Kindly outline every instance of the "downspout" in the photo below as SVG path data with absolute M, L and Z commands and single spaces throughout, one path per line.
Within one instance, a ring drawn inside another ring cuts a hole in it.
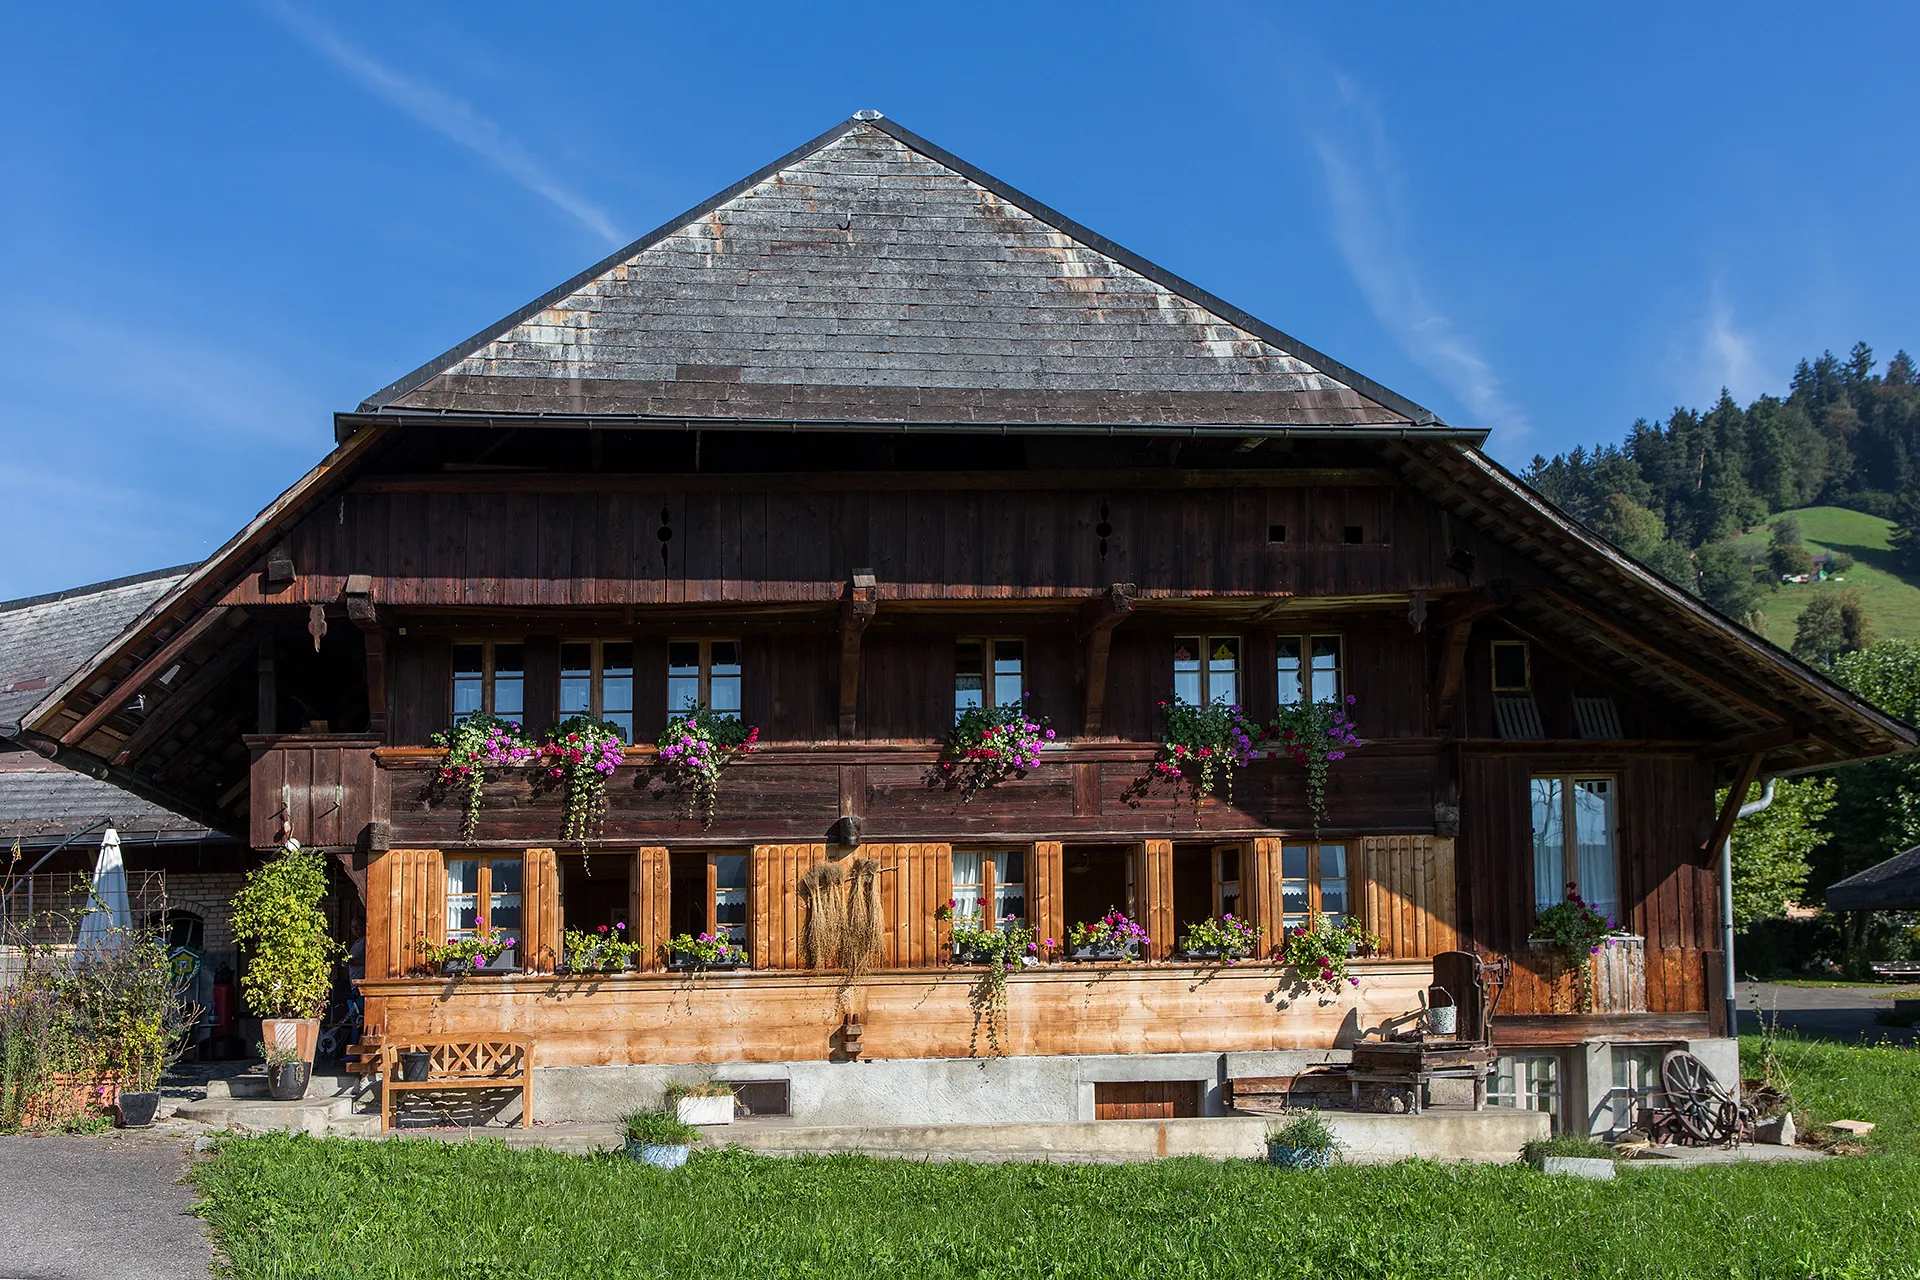
M 1722 845 L 1720 867 L 1722 949 L 1724 957 L 1726 1024 L 1729 1036 L 1738 1037 L 1737 969 L 1735 964 L 1732 877 L 1732 841 L 1730 832 Z M 1776 779 L 1769 775 L 1764 781 L 1762 795 L 1756 800 L 1743 803 L 1737 811 L 1737 819 L 1743 819 L 1765 811 L 1774 800 Z

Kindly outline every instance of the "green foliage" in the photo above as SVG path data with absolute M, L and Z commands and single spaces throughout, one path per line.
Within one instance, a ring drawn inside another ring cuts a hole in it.
M 975 1056 L 980 1030 L 986 1030 L 989 1056 L 1004 1056 L 1002 1042 L 1007 1010 L 1006 975 L 1040 959 L 1035 928 L 1010 913 L 989 930 L 972 918 L 955 919 L 951 934 L 957 964 L 985 966 L 970 990 L 969 1001 L 973 1016 L 967 1056 Z
M 234 937 L 248 957 L 240 977 L 242 995 L 257 1016 L 273 1018 L 317 1018 L 329 994 L 332 964 L 344 951 L 328 935 L 327 919 L 319 907 L 327 892 L 327 869 L 324 857 L 290 840 L 277 855 L 250 873 L 232 903 Z
M 656 741 L 659 764 L 689 796 L 688 816 L 701 816 L 704 826 L 710 826 L 714 818 L 722 770 L 738 756 L 752 752 L 758 742 L 759 728 L 747 726 L 737 715 L 716 713 L 698 704 L 691 704 L 684 714 L 672 717 Z M 600 807 L 604 811 L 604 785 Z
M 1831 837 L 1811 854 L 1811 886 L 1814 892 L 1920 842 L 1920 756 L 1906 755 L 1854 764 L 1833 772 L 1837 792 L 1825 825 Z M 1920 718 L 1920 642 L 1890 639 L 1837 659 L 1833 674 L 1840 683 L 1895 716 L 1911 721 Z
M 1873 1151 L 1910 1158 L 1920 1151 L 1920 1047 L 1888 1041 L 1847 1043 L 1803 1037 L 1786 1030 L 1771 1038 L 1752 1034 L 1740 1037 L 1743 1076 L 1764 1077 L 1771 1059 L 1775 1078 L 1790 1082 L 1794 1107 L 1803 1132 L 1815 1133 L 1820 1124 L 1842 1119 L 1866 1120 L 1877 1126 L 1860 1140 Z
M 1589 1136 L 1570 1134 L 1564 1134 L 1542 1139 L 1532 1139 L 1521 1147 L 1521 1163 L 1538 1168 L 1547 1157 L 1617 1160 L 1619 1156 L 1615 1149 Z
M 1779 780 L 1770 808 L 1737 821 L 1732 834 L 1734 919 L 1741 929 L 1759 920 L 1784 916 L 1786 903 L 1801 901 L 1810 869 L 1809 858 L 1826 838 L 1821 823 L 1834 805 L 1836 784 L 1829 776 Z M 1745 798 L 1757 799 L 1762 789 L 1756 782 Z M 1716 793 L 1716 809 L 1725 802 L 1726 788 Z
M 1268 1123 L 1265 1136 L 1268 1143 L 1303 1151 L 1332 1151 L 1342 1145 L 1331 1127 L 1317 1109 L 1287 1110 Z
M 1755 582 L 1752 567 L 1739 551 L 1724 542 L 1702 546 L 1693 556 L 1700 593 L 1707 603 L 1734 620 L 1750 625 L 1763 597 L 1762 588 Z
M 617 971 L 626 970 L 639 945 L 625 940 L 621 936 L 626 927 L 625 921 L 612 926 L 602 925 L 593 930 L 568 928 L 563 935 L 563 971 L 570 973 Z
M 1252 760 L 1261 728 L 1243 715 L 1238 706 L 1215 702 L 1195 707 L 1177 696 L 1171 701 L 1158 704 L 1166 716 L 1159 757 L 1151 767 L 1154 776 L 1170 779 L 1186 778 L 1192 784 L 1196 797 L 1209 795 L 1223 783 L 1227 801 L 1232 802 L 1234 771 Z
M 547 731 L 538 749 L 538 758 L 550 781 L 560 782 L 565 792 L 565 815 L 562 840 L 579 841 L 584 849 L 587 837 L 597 831 L 606 811 L 606 782 L 624 761 L 622 730 L 618 725 L 585 715 L 570 715 Z
M 697 1129 L 678 1120 L 673 1111 L 666 1110 L 632 1112 L 623 1119 L 627 1141 L 634 1143 L 659 1146 L 691 1144 L 699 1138 Z
M 1190 952 L 1206 949 L 1219 949 L 1222 958 L 1231 963 L 1257 954 L 1264 928 L 1227 913 L 1221 918 L 1211 918 L 1188 925 L 1180 944 L 1183 950 Z
M 709 1098 L 733 1096 L 734 1088 L 728 1082 L 716 1079 L 705 1079 L 694 1081 L 676 1081 L 668 1085 L 664 1093 L 665 1106 L 671 1110 L 681 1098 Z
M 490 776 L 497 777 L 503 770 L 528 764 L 534 757 L 534 746 L 523 736 L 519 724 L 488 713 L 474 713 L 458 723 L 450 731 L 433 735 L 430 742 L 445 750 L 435 776 L 434 786 L 441 791 L 459 790 L 463 798 L 463 838 L 470 841 L 476 837 L 484 784 Z
M 1841 655 L 1859 651 L 1872 643 L 1874 637 L 1858 592 L 1849 590 L 1835 595 L 1823 595 L 1810 602 L 1798 618 L 1792 651 L 1795 656 L 1815 665 L 1829 666 Z
M 1795 510 L 1810 551 L 1849 555 L 1856 561 L 1842 582 L 1829 581 L 1779 585 L 1768 594 L 1759 627 L 1771 641 L 1783 648 L 1790 648 L 1800 613 L 1815 599 L 1856 590 L 1876 632 L 1887 638 L 1920 638 L 1920 574 L 1906 579 L 1888 544 L 1895 527 L 1887 520 L 1858 510 L 1825 506 Z M 1766 534 L 1757 531 L 1725 544 L 1755 563 L 1764 562 Z
M 1920 1219 L 1911 1206 L 1920 1160 L 1908 1154 L 1804 1163 L 1643 1169 L 1630 1162 L 1613 1183 L 1543 1178 L 1521 1165 L 1340 1165 L 1306 1179 L 1253 1161 L 1178 1159 L 1131 1165 L 936 1163 L 843 1156 L 758 1157 L 741 1151 L 701 1150 L 673 1178 L 663 1178 L 619 1154 L 585 1158 L 494 1143 L 376 1142 L 265 1135 L 222 1140 L 191 1174 L 231 1274 L 291 1280 L 348 1275 L 463 1280 L 512 1275 L 548 1280 L 715 1275 L 813 1280 L 1065 1280 L 1074 1276 L 1115 1280 L 1452 1280 L 1457 1277 L 1609 1276 L 1656 1280 L 1894 1277 L 1920 1269 Z M 1920 1097 L 1920 1080 L 1906 1078 L 1909 1098 Z
M 729 964 L 745 964 L 748 960 L 747 951 L 732 943 L 728 934 L 723 930 L 712 934 L 703 931 L 697 935 L 685 933 L 674 936 L 667 945 L 670 954 L 675 962 L 702 965 Z
M 1343 924 L 1335 925 L 1328 916 L 1315 912 L 1304 927 L 1286 930 L 1280 950 L 1280 961 L 1295 972 L 1291 990 L 1296 995 L 1311 992 L 1332 996 L 1359 985 L 1359 979 L 1350 973 L 1350 961 L 1355 957 L 1370 954 L 1378 949 L 1380 938 L 1367 932 L 1357 919 L 1350 918 Z

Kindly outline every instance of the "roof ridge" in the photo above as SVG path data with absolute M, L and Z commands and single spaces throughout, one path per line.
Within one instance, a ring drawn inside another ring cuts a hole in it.
M 48 593 L 0 602 L 0 613 L 10 612 L 39 605 L 55 603 L 119 588 L 185 574 L 205 562 L 191 562 L 185 564 L 159 569 Z

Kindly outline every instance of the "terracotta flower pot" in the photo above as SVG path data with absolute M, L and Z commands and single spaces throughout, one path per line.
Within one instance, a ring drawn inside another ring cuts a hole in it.
M 318 1019 L 306 1018 L 295 1019 L 272 1018 L 261 1020 L 262 1041 L 270 1048 L 292 1048 L 298 1053 L 301 1061 L 311 1064 L 316 1056 L 320 1023 Z

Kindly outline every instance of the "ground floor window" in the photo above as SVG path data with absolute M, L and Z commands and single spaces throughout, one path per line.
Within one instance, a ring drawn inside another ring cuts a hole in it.
M 1659 1096 L 1662 1092 L 1661 1065 L 1667 1050 L 1665 1046 L 1637 1046 L 1615 1045 L 1611 1050 L 1613 1079 L 1608 1101 L 1610 1132 L 1624 1132 L 1650 1119 L 1652 1112 L 1660 1105 Z
M 450 859 L 446 861 L 446 936 L 448 941 L 500 933 L 518 936 L 522 929 L 523 863 L 519 856 L 494 858 Z
M 1560 1060 L 1558 1054 L 1529 1054 L 1525 1055 L 1502 1055 L 1496 1061 L 1495 1071 L 1489 1082 L 1488 1101 L 1493 1105 L 1546 1112 L 1557 1119 L 1560 1112 Z
M 1351 910 L 1349 886 L 1348 847 L 1340 843 L 1287 843 L 1282 845 L 1281 856 L 1283 925 L 1289 928 L 1305 927 L 1313 915 L 1325 915 L 1334 926 L 1344 925 Z
M 954 851 L 953 856 L 953 894 L 955 919 L 978 919 L 985 908 L 988 921 L 1001 920 L 1011 915 L 1024 921 L 1026 914 L 1026 853 L 1022 850 L 1001 851 Z
M 748 854 L 718 853 L 674 853 L 670 855 L 669 915 L 672 935 L 708 933 L 716 937 L 724 934 L 735 946 L 748 946 Z
M 1091 922 L 1114 910 L 1122 911 L 1137 922 L 1141 917 L 1135 883 L 1136 846 L 1115 844 L 1066 845 L 1062 854 L 1061 898 L 1063 923 L 1069 927 L 1078 922 Z

